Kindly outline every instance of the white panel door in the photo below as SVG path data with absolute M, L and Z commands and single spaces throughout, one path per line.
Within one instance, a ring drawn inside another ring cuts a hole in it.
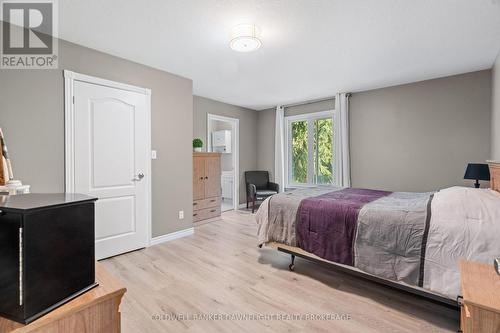
M 145 247 L 148 242 L 148 215 L 147 176 L 148 143 L 147 136 L 147 97 L 145 94 L 84 82 L 74 81 L 74 162 L 75 192 L 82 193 L 97 197 L 96 208 L 96 258 L 101 259 Z

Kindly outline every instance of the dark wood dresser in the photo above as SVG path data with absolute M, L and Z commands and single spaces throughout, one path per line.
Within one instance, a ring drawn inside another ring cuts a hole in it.
M 30 322 L 96 286 L 95 277 L 95 248 L 94 203 L 96 199 L 85 195 L 64 194 L 28 194 L 12 196 L 0 196 L 0 316 L 24 323 Z

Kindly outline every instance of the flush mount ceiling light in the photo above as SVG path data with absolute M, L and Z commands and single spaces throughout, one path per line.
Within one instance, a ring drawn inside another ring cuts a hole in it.
M 253 24 L 242 24 L 233 28 L 231 37 L 230 46 L 234 51 L 241 52 L 249 52 L 254 51 L 260 48 L 262 44 L 261 40 L 259 39 L 260 33 L 258 27 Z

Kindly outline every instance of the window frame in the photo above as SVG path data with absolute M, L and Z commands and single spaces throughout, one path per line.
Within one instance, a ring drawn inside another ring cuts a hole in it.
M 331 118 L 333 126 L 332 147 L 332 170 L 335 170 L 335 148 L 337 139 L 335 134 L 339 128 L 336 119 L 336 113 L 334 109 L 330 110 L 289 116 L 285 116 L 285 155 L 285 188 L 304 188 L 319 187 L 336 186 L 336 177 L 333 177 L 331 184 L 315 184 L 310 181 L 314 178 L 314 157 L 310 158 L 309 152 L 314 152 L 314 136 L 309 134 L 314 132 L 314 121 L 320 119 Z M 292 158 L 291 154 L 292 150 L 292 128 L 291 124 L 297 121 L 307 121 L 308 147 L 308 170 L 307 183 L 294 183 L 292 180 Z

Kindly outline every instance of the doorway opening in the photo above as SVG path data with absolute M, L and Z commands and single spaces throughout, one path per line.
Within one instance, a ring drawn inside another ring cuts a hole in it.
M 239 208 L 240 173 L 239 172 L 239 119 L 211 114 L 207 114 L 207 152 L 221 152 L 221 190 L 222 195 L 221 206 L 221 211 L 236 210 Z

